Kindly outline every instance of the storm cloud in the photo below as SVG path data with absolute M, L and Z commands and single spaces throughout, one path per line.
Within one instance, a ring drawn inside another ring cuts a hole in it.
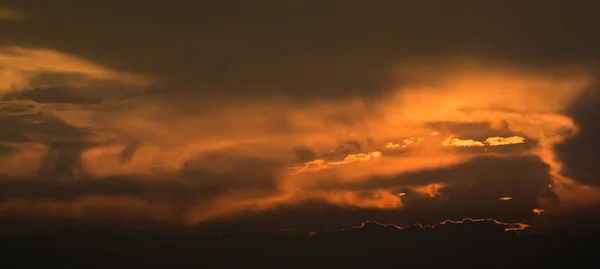
M 0 13 L 0 160 L 8 165 L 0 167 L 0 211 L 28 217 L 117 218 L 133 215 L 155 221 L 194 224 L 271 215 L 301 222 L 317 205 L 340 212 L 356 210 L 389 223 L 423 219 L 422 214 L 433 208 L 445 208 L 427 221 L 440 222 L 442 218 L 495 217 L 520 222 L 532 217 L 531 209 L 544 209 L 545 214 L 560 214 L 599 203 L 598 172 L 595 168 L 597 86 L 600 38 L 591 2 L 523 1 L 514 4 L 486 1 L 403 1 L 367 4 L 349 1 L 224 1 L 203 3 L 116 1 L 76 4 L 65 1 L 8 1 Z M 304 212 L 302 217 L 290 218 L 291 212 Z

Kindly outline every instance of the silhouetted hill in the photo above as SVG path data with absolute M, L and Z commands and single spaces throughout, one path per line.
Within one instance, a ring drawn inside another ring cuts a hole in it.
M 566 231 L 538 234 L 523 233 L 526 225 L 501 223 L 493 220 L 467 220 L 460 221 L 449 221 L 433 226 L 416 225 L 403 227 L 372 222 L 365 222 L 358 226 L 337 231 L 321 232 L 290 231 L 243 233 L 232 233 L 217 235 L 204 234 L 194 229 L 163 228 L 110 230 L 106 229 L 66 230 L 59 232 L 0 237 L 1 256 L 5 264 L 13 264 L 20 268 L 30 267 L 35 268 L 211 268 L 370 268 L 378 266 L 394 266 L 400 268 L 427 268 L 443 266 L 457 268 L 522 268 L 567 266 L 576 267 L 595 261 L 595 247 L 600 236 L 595 230 L 584 233 Z

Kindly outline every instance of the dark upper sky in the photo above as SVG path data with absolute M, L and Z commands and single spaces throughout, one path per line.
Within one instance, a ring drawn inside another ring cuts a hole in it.
M 561 214 L 599 203 L 597 120 L 600 29 L 596 24 L 597 3 L 591 1 L 199 1 L 16 1 L 0 2 L 0 159 L 9 165 L 0 168 L 0 212 L 36 219 L 60 218 L 123 219 L 194 224 L 255 228 L 268 219 L 272 229 L 288 228 L 327 229 L 369 219 L 403 224 L 469 217 L 532 222 L 534 207 L 548 214 Z

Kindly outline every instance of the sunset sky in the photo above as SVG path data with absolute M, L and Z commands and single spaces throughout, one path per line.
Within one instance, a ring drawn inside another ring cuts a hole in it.
M 386 2 L 265 0 L 251 1 L 49 1 L 0 1 L 0 217 L 32 221 L 75 220 L 187 225 L 229 230 L 298 229 L 325 230 L 352 226 L 366 220 L 399 225 L 484 218 L 542 226 L 600 204 L 599 125 L 600 31 L 597 25 L 597 10 L 579 1 L 519 1 L 517 5 L 502 1 L 404 1 Z

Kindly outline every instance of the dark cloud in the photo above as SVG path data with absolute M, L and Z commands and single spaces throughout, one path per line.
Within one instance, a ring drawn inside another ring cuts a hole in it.
M 435 183 L 442 183 L 450 185 L 458 185 L 460 190 L 464 187 L 472 187 L 476 188 L 480 185 L 484 190 L 494 192 L 491 197 L 514 196 L 510 194 L 502 194 L 503 191 L 521 191 L 531 194 L 535 193 L 536 188 L 545 188 L 548 184 L 550 180 L 548 173 L 549 166 L 545 164 L 536 156 L 520 156 L 518 157 L 479 157 L 467 162 L 449 167 L 427 169 L 422 171 L 405 173 L 397 176 L 387 177 L 374 177 L 369 180 L 355 184 L 351 184 L 345 185 L 340 182 L 330 183 L 331 182 L 323 183 L 322 187 L 329 188 L 352 189 L 375 189 L 382 188 L 386 189 L 404 185 L 408 186 L 423 185 Z M 475 191 L 471 193 L 477 194 L 479 192 Z M 501 184 L 494 187 L 493 184 Z M 490 195 L 490 193 L 486 193 L 482 195 Z
M 538 201 L 539 197 L 548 197 L 554 195 L 548 188 L 551 179 L 548 173 L 548 166 L 540 162 L 539 158 L 532 156 L 506 158 L 480 158 L 466 163 L 451 167 L 407 174 L 391 178 L 376 178 L 356 184 L 346 184 L 332 180 L 322 183 L 318 188 L 327 192 L 338 192 L 355 191 L 366 197 L 373 196 L 375 190 L 385 190 L 397 195 L 402 192 L 406 194 L 402 199 L 403 207 L 387 209 L 362 208 L 350 205 L 344 206 L 334 205 L 318 200 L 310 200 L 297 205 L 283 206 L 262 213 L 242 214 L 225 219 L 212 220 L 201 224 L 202 229 L 217 231 L 242 231 L 271 230 L 283 228 L 309 230 L 337 229 L 347 223 L 355 223 L 368 220 L 373 220 L 400 225 L 410 225 L 416 222 L 425 223 L 437 223 L 447 219 L 478 218 L 492 218 L 517 222 L 529 222 L 533 216 L 531 209 L 539 207 Z M 417 193 L 412 188 L 416 186 L 425 186 L 432 183 L 445 184 L 445 188 L 440 188 L 437 196 L 431 197 Z M 509 201 L 500 201 L 499 198 L 508 196 L 515 197 Z
M 2 26 L 3 42 L 49 47 L 73 53 L 121 69 L 137 71 L 169 78 L 168 91 L 198 91 L 229 95 L 256 97 L 275 93 L 296 96 L 369 96 L 390 89 L 394 65 L 408 59 L 438 58 L 454 55 L 478 56 L 539 67 L 569 63 L 594 61 L 600 56 L 595 48 L 599 46 L 598 29 L 592 26 L 595 19 L 594 1 L 579 1 L 566 3 L 562 1 L 515 1 L 503 2 L 461 1 L 449 3 L 437 1 L 409 1 L 366 4 L 360 1 L 306 2 L 299 4 L 288 1 L 258 1 L 251 4 L 241 1 L 225 1 L 205 3 L 174 3 L 167 5 L 159 1 L 129 2 L 107 1 L 74 5 L 69 1 L 56 1 L 46 4 L 30 1 L 18 1 L 13 4 L 31 17 L 29 22 L 18 25 Z M 78 30 L 71 30 L 75 23 Z
M 336 225 L 372 218 L 398 223 L 420 220 L 439 222 L 440 218 L 491 217 L 525 220 L 541 198 L 557 195 L 546 187 L 552 182 L 549 154 L 542 159 L 529 155 L 543 146 L 542 138 L 573 127 L 554 102 L 571 96 L 528 98 L 538 93 L 528 87 L 548 86 L 556 68 L 598 68 L 600 33 L 595 25 L 594 1 L 502 1 L 405 1 L 367 4 L 359 1 L 217 1 L 197 3 L 146 1 L 108 1 L 81 3 L 60 0 L 46 3 L 22 0 L 6 2 L 28 18 L 18 23 L 0 22 L 0 45 L 39 49 L 9 50 L 0 65 L 14 81 L 4 85 L 0 105 L 0 154 L 10 156 L 26 143 L 42 144 L 44 152 L 35 179 L 6 180 L 0 196 L 4 200 L 48 200 L 67 202 L 88 196 L 114 197 L 129 196 L 136 198 L 128 201 L 146 212 L 145 202 L 174 205 L 179 218 L 187 205 L 200 205 L 208 216 L 222 217 L 210 210 L 224 210 L 229 218 L 241 211 L 240 221 L 281 220 L 271 225 L 334 225 L 325 223 L 337 217 Z M 558 146 L 560 160 L 565 162 L 564 172 L 578 182 L 597 184 L 595 114 L 599 96 L 585 96 L 568 113 L 581 127 L 581 134 Z M 416 89 L 396 103 L 394 94 L 411 90 L 412 83 L 439 86 L 455 73 L 453 60 L 474 59 L 500 67 L 501 78 L 527 88 L 512 87 L 487 98 L 476 94 L 490 85 L 469 85 L 468 92 L 451 86 L 433 95 Z M 524 136 L 526 143 L 493 147 L 445 149 L 432 137 L 423 148 L 381 149 L 390 140 L 417 133 L 424 134 L 430 130 L 481 141 L 494 136 Z M 382 205 L 324 201 L 327 191 L 353 191 L 350 200 L 368 200 L 378 189 L 393 195 L 394 202 L 402 192 L 402 207 L 385 203 L 387 210 L 368 208 Z M 291 163 L 304 163 L 325 158 L 324 174 L 295 178 L 289 176 Z M 376 157 L 368 152 L 382 153 L 393 160 L 378 167 L 349 168 L 346 164 Z M 314 199 L 298 200 L 294 191 L 303 192 L 303 186 L 319 193 Z M 132 79 L 125 71 L 159 79 L 150 86 L 146 79 Z M 433 66 L 423 75 L 416 75 L 422 63 Z M 49 204 L 78 212 L 78 205 Z M 459 120 L 457 110 L 478 120 Z M 267 199 L 284 195 L 288 204 Z M 428 183 L 439 187 L 428 196 Z M 424 216 L 433 209 L 440 209 L 436 216 Z M 515 197 L 510 201 L 497 201 L 502 196 Z M 471 159 L 479 155 L 505 156 Z M 408 158 L 423 153 L 424 160 Z M 356 98 L 360 102 L 338 104 Z M 415 72 L 400 72 L 415 66 Z M 465 112 L 462 106 L 475 109 Z
M 569 113 L 580 127 L 579 133 L 556 147 L 557 152 L 560 158 L 564 163 L 563 173 L 568 176 L 573 178 L 579 182 L 598 186 L 600 183 L 600 168 L 596 162 L 600 157 L 600 141 L 599 137 L 600 131 L 598 127 L 600 123 L 600 92 L 596 85 L 596 90 L 584 96 L 570 108 Z
M 26 101 L 18 102 L 2 101 L 0 104 L 0 123 L 4 127 L 0 132 L 0 141 L 14 143 L 35 141 L 41 138 L 46 140 L 38 142 L 51 143 L 54 141 L 82 141 L 83 137 L 90 134 L 90 130 L 73 126 L 67 123 L 59 117 L 45 111 L 41 108 L 38 103 Z
M 3 106 L 0 112 L 0 123 L 3 127 L 0 132 L 0 144 L 6 144 L 4 154 L 10 154 L 21 147 L 26 144 L 33 144 L 42 145 L 48 147 L 48 151 L 38 165 L 38 177 L 45 180 L 48 179 L 57 180 L 61 178 L 73 179 L 74 177 L 83 173 L 81 165 L 81 152 L 90 145 L 84 139 L 92 134 L 91 130 L 70 125 L 60 118 L 43 110 L 38 103 L 29 101 L 2 101 Z M 21 166 L 15 169 L 23 169 Z
M 67 143 L 61 142 L 50 143 L 48 151 L 42 162 L 38 171 L 38 177 L 45 180 L 73 180 L 84 175 L 84 170 L 82 166 L 81 154 L 86 147 L 86 145 L 80 142 L 69 142 Z

